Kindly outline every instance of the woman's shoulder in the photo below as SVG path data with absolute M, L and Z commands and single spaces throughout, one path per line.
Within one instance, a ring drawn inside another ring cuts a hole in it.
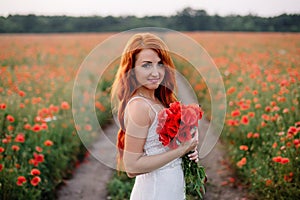
M 139 110 L 146 111 L 144 110 L 149 110 L 150 106 L 146 99 L 142 98 L 144 97 L 136 96 L 132 96 L 134 97 L 130 98 L 128 102 L 126 108 L 127 106 L 127 109 Z
M 148 125 L 151 123 L 152 119 L 152 113 L 151 108 L 149 104 L 145 99 L 141 98 L 138 96 L 134 97 L 132 97 L 128 102 L 126 108 L 126 118 L 130 117 L 129 118 L 139 124 Z

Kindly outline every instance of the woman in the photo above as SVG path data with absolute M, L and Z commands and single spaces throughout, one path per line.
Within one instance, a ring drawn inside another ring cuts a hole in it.
M 148 199 L 155 200 L 176 199 L 180 200 L 185 199 L 185 186 L 182 167 L 181 166 L 181 157 L 194 149 L 194 153 L 189 154 L 190 160 L 198 161 L 198 153 L 196 149 L 198 143 L 197 139 L 197 135 L 190 141 L 180 145 L 177 149 L 170 149 L 162 145 L 156 132 L 157 122 L 157 113 L 162 109 L 169 106 L 176 98 L 173 91 L 176 85 L 174 72 L 175 68 L 167 47 L 163 41 L 155 35 L 148 33 L 140 33 L 134 35 L 128 42 L 124 50 L 114 84 L 113 83 L 112 95 L 117 98 L 119 102 L 118 111 L 118 118 L 121 127 L 119 131 L 117 144 L 119 151 L 119 169 L 125 171 L 129 177 L 136 177 L 135 183 L 132 191 L 130 199 L 135 200 L 143 200 Z

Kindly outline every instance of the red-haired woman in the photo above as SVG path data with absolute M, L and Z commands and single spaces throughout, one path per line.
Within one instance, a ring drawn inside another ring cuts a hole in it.
M 181 157 L 187 153 L 196 149 L 198 142 L 196 137 L 190 141 L 180 145 L 177 149 L 170 149 L 162 145 L 156 132 L 156 128 L 158 123 L 157 114 L 163 108 L 168 107 L 170 103 L 176 101 L 174 90 L 176 86 L 175 75 L 175 67 L 171 58 L 167 47 L 163 41 L 158 37 L 149 33 L 138 33 L 131 37 L 126 46 L 122 55 L 120 64 L 112 90 L 112 94 L 118 101 L 118 118 L 120 125 L 117 144 L 119 151 L 119 161 L 118 166 L 120 170 L 124 170 L 129 177 L 136 177 L 130 200 L 164 200 L 168 199 L 177 200 L 181 200 L 185 199 L 185 186 L 182 167 L 181 166 Z M 198 161 L 198 152 L 189 154 L 191 160 Z

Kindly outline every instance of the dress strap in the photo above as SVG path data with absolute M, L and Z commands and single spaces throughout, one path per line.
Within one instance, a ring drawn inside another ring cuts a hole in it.
M 134 96 L 136 97 L 132 97 L 128 102 L 127 105 L 132 101 L 135 99 L 143 99 L 151 108 L 155 113 L 156 115 L 157 113 L 157 111 L 149 101 L 147 98 L 140 96 Z

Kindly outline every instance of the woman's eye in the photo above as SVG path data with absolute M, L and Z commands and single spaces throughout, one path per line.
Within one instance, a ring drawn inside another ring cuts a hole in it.
M 164 64 L 162 63 L 158 63 L 158 67 L 164 67 Z
M 147 68 L 151 67 L 152 65 L 150 63 L 146 63 L 142 65 L 142 67 Z

